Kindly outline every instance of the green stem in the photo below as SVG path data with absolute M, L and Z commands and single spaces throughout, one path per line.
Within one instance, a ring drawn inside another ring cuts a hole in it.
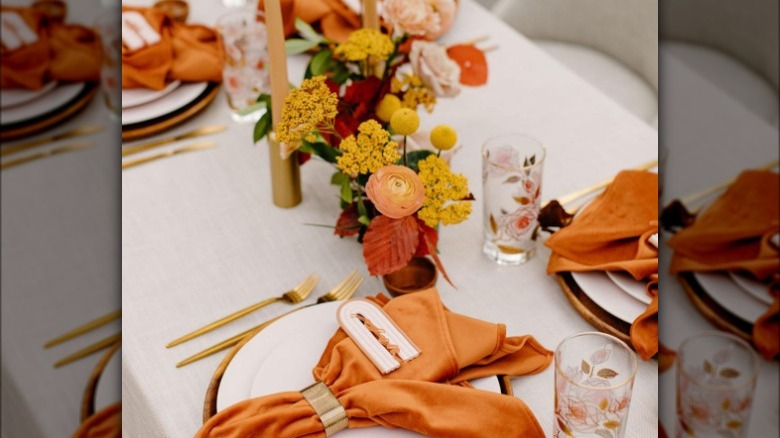
M 403 158 L 404 166 L 407 166 L 408 168 L 407 157 L 407 137 L 408 136 L 404 135 L 403 154 Z

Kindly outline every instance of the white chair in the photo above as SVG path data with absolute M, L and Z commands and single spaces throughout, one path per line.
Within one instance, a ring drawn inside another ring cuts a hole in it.
M 552 56 L 643 120 L 656 127 L 658 118 L 658 0 L 499 0 L 492 9 L 493 13 L 522 33 L 536 42 Z
M 778 126 L 778 40 L 778 0 L 670 0 L 661 4 L 661 19 L 662 57 L 673 56 L 708 80 L 759 117 L 774 125 Z M 673 70 L 664 73 L 674 76 Z

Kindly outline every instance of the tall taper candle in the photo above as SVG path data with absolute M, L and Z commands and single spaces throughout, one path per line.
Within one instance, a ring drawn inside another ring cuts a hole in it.
M 275 126 L 281 119 L 282 108 L 289 89 L 289 85 L 287 73 L 287 61 L 285 47 L 285 40 L 280 0 L 264 0 L 268 47 L 270 62 L 271 102 L 272 118 Z M 269 152 L 273 201 L 276 206 L 285 208 L 294 207 L 301 202 L 301 192 L 300 173 L 297 153 L 293 153 L 288 159 L 282 159 L 280 153 L 280 145 L 275 141 L 269 139 Z
M 379 29 L 379 21 L 377 13 L 377 0 L 362 0 L 362 23 L 364 28 L 371 29 Z

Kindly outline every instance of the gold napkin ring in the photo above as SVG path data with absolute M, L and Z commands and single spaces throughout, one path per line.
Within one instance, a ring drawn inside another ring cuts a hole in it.
M 321 382 L 318 382 L 300 391 L 305 400 L 310 404 L 322 423 L 327 437 L 343 429 L 347 428 L 348 424 L 348 419 L 346 411 L 328 386 Z

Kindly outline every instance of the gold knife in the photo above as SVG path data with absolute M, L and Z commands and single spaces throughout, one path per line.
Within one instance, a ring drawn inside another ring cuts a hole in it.
M 0 163 L 0 169 L 4 169 L 39 159 L 72 151 L 88 148 L 94 146 L 94 143 L 86 142 L 80 142 L 36 153 L 22 157 L 14 158 Z
M 90 125 L 77 128 L 48 137 L 29 141 L 0 149 L 0 156 L 4 156 L 22 151 L 60 140 L 81 136 L 101 131 L 105 129 L 103 125 Z
M 81 335 L 109 323 L 110 322 L 121 318 L 121 310 L 116 310 L 69 331 L 47 342 L 44 346 L 44 348 L 49 348 Z
M 121 333 L 117 333 L 96 342 L 54 363 L 54 367 L 59 368 L 63 366 L 76 361 L 93 354 L 106 348 L 108 348 L 120 342 L 122 337 Z
M 146 157 L 125 161 L 122 164 L 122 169 L 124 170 L 128 168 L 147 163 L 155 160 L 169 157 L 178 154 L 212 148 L 217 146 L 217 142 L 203 142 L 199 143 L 196 143 L 179 148 L 170 150 L 157 154 Z
M 211 125 L 200 128 L 172 137 L 166 138 L 124 148 L 122 151 L 122 156 L 126 156 L 148 150 L 157 147 L 186 139 L 193 138 L 200 136 L 218 133 L 226 129 L 226 125 Z

